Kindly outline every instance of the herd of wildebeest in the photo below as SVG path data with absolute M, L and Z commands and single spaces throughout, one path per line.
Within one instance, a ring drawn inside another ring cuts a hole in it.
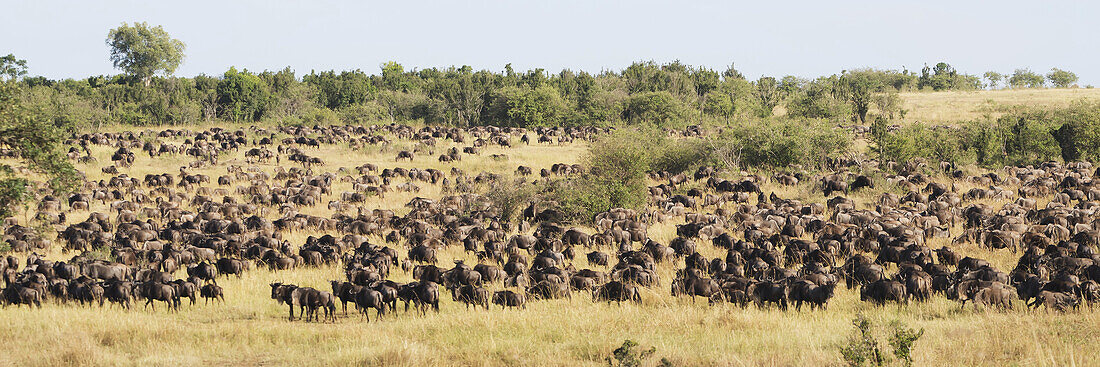
M 584 174 L 585 166 L 561 163 L 546 167 L 517 166 L 513 172 L 463 172 L 455 162 L 482 155 L 488 148 L 501 152 L 490 159 L 506 162 L 512 145 L 561 144 L 597 139 L 609 130 L 592 128 L 521 129 L 488 127 L 455 128 L 390 125 L 178 130 L 85 134 L 71 137 L 69 159 L 102 170 L 104 180 L 87 180 L 79 191 L 66 197 L 41 195 L 34 219 L 57 228 L 56 235 L 9 219 L 3 239 L 13 252 L 1 261 L 3 304 L 38 306 L 46 300 L 103 306 L 105 302 L 128 309 L 136 302 L 155 309 L 157 301 L 178 312 L 182 299 L 225 300 L 218 278 L 237 277 L 259 266 L 278 272 L 300 267 L 340 266 L 347 279 L 317 279 L 332 285 L 321 289 L 269 281 L 271 299 L 289 307 L 289 317 L 331 321 L 351 303 L 365 315 L 373 308 L 379 317 L 411 304 L 418 313 L 439 310 L 441 291 L 469 307 L 525 308 L 527 302 L 583 295 L 597 302 L 643 302 L 643 289 L 741 306 L 826 308 L 838 286 L 858 290 L 861 300 L 876 304 L 922 302 L 938 295 L 982 308 L 1011 309 L 1018 298 L 1028 306 L 1064 311 L 1100 300 L 1097 210 L 1100 206 L 1100 188 L 1091 178 L 1100 174 L 1089 162 L 1049 163 L 1033 167 L 1014 167 L 971 177 L 950 164 L 931 165 L 918 161 L 899 164 L 840 158 L 828 161 L 822 174 L 795 170 L 752 176 L 705 166 L 684 174 L 653 173 L 645 210 L 614 209 L 601 213 L 585 226 L 568 226 L 553 202 L 529 201 L 516 220 L 509 221 L 478 188 L 493 184 L 518 185 Z M 328 145 L 383 151 L 396 142 L 407 142 L 408 150 L 392 149 L 393 163 L 336 168 L 319 158 L 316 150 Z M 178 171 L 134 177 L 122 173 L 140 159 L 154 160 L 164 156 L 182 156 L 191 162 Z M 405 215 L 367 205 L 372 201 L 397 192 L 417 193 L 426 186 L 439 186 L 442 198 L 411 198 Z M 1020 255 L 1013 269 L 999 269 L 986 260 L 961 255 L 951 247 L 966 243 Z M 765 186 L 811 186 L 820 203 L 781 198 Z M 457 260 L 452 267 L 437 260 L 437 252 L 452 245 L 477 256 L 476 265 Z M 650 225 L 677 222 L 675 237 L 665 245 L 649 237 Z M 668 133 L 678 139 L 700 139 L 701 129 L 694 127 Z M 110 166 L 99 165 L 90 148 L 112 151 Z M 299 210 L 327 204 L 331 216 L 305 215 Z M 38 253 L 60 246 L 68 260 L 48 259 Z M 672 279 L 660 279 L 657 266 L 665 262 L 675 267 Z M 290 243 L 284 234 L 310 230 L 305 243 Z M 877 189 L 860 206 L 850 195 Z M 394 272 L 411 273 L 410 283 L 391 281 Z M 243 150 L 243 161 L 218 162 Z M 398 167 L 414 165 L 452 167 L 448 170 Z M 933 248 L 927 244 L 938 237 L 944 245 Z M 224 172 L 216 178 L 198 172 Z

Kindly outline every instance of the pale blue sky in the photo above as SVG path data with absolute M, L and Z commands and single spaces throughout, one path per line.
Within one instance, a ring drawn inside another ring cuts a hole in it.
M 110 64 L 104 40 L 108 30 L 124 22 L 144 21 L 161 26 L 188 45 L 187 57 L 176 75 L 220 74 L 232 65 L 257 70 L 291 67 L 301 75 L 311 70 L 356 69 L 378 74 L 380 63 L 395 59 L 408 69 L 467 64 L 476 68 L 499 71 L 510 61 L 518 71 L 540 66 L 552 70 L 620 70 L 636 60 L 675 61 L 723 70 L 731 61 L 747 76 L 780 75 L 819 76 L 859 67 L 873 67 L 918 70 L 925 63 L 948 61 L 960 71 L 976 74 L 991 70 L 1007 73 L 1020 66 L 1044 73 L 1054 66 L 1077 72 L 1083 84 L 1100 84 L 1100 2 L 1080 1 L 728 1 L 383 1 L 96 1 L 4 0 L 0 13 L 0 54 L 14 53 L 29 62 L 30 74 L 58 78 L 117 73 Z

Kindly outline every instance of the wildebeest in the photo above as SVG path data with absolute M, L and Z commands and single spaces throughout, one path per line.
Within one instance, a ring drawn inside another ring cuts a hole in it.
M 200 289 L 200 294 L 204 299 L 207 304 L 211 300 L 219 300 L 223 303 L 225 302 L 224 298 L 224 294 L 222 288 L 215 284 L 212 283 L 203 285 Z
M 860 299 L 864 301 L 869 301 L 877 305 L 882 305 L 889 301 L 894 301 L 900 303 L 908 303 L 909 297 L 904 284 L 900 282 L 892 280 L 880 280 L 863 285 L 860 290 Z
M 166 303 L 169 310 L 178 309 L 180 305 L 180 298 L 176 288 L 171 285 L 154 281 L 147 281 L 139 284 L 140 295 L 147 300 L 145 304 L 146 308 L 150 306 L 155 310 L 154 301 L 161 301 Z
M 503 310 L 505 307 L 521 308 L 526 308 L 526 298 L 524 294 L 507 290 L 495 292 L 492 297 L 492 303 L 501 306 Z

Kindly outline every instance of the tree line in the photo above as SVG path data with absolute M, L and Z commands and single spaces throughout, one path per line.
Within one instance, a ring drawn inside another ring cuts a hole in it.
M 28 77 L 19 81 L 26 90 L 23 101 L 46 111 L 59 123 L 83 126 L 114 122 L 131 125 L 188 124 L 204 120 L 249 121 L 272 120 L 289 123 L 306 123 L 422 120 L 427 123 L 467 126 L 486 125 L 530 127 L 647 123 L 666 125 L 705 118 L 729 121 L 737 118 L 773 116 L 777 107 L 784 107 L 788 117 L 866 122 L 867 112 L 873 109 L 894 117 L 904 117 L 898 92 L 921 90 L 968 90 L 982 88 L 976 77 L 956 73 L 948 65 L 926 75 L 893 70 L 859 69 L 809 80 L 792 76 L 747 80 L 732 66 L 723 72 L 676 63 L 636 62 L 620 72 L 606 71 L 595 74 L 565 70 L 552 74 L 541 68 L 518 73 L 508 64 L 502 72 L 475 70 L 469 66 L 407 70 L 398 63 L 388 62 L 374 75 L 361 70 L 312 72 L 299 77 L 292 69 L 257 72 L 232 67 L 221 76 L 153 77 L 126 74 L 62 80 Z M 1026 81 L 1023 86 L 1035 86 L 1036 81 Z M 1031 77 L 1013 75 L 1012 80 Z
M 124 74 L 76 79 L 53 80 L 39 76 L 19 78 L 24 103 L 44 112 L 58 125 L 95 126 L 108 122 L 135 125 L 188 124 L 211 119 L 244 122 L 268 120 L 284 123 L 316 123 L 419 120 L 428 123 L 462 126 L 483 125 L 534 127 L 648 123 L 663 126 L 705 119 L 723 121 L 751 117 L 769 117 L 784 109 L 787 117 L 867 122 L 867 113 L 873 109 L 891 118 L 905 117 L 897 92 L 928 90 L 972 90 L 998 86 L 1003 82 L 1014 88 L 1072 85 L 1078 79 L 1071 72 L 1055 69 L 1046 78 L 1022 68 L 1010 76 L 989 72 L 980 77 L 959 72 L 943 61 L 918 72 L 904 70 L 858 69 L 812 79 L 790 76 L 747 79 L 732 64 L 722 71 L 675 62 L 635 62 L 622 70 L 593 73 L 569 70 L 551 72 L 540 68 L 516 72 L 509 63 L 502 71 L 476 70 L 469 66 L 409 70 L 395 62 L 386 62 L 376 74 L 360 70 L 338 71 L 313 71 L 302 76 L 290 69 L 259 72 L 234 68 L 216 76 L 171 77 L 183 60 L 186 45 L 158 27 L 137 23 L 112 29 L 105 40 L 111 51 L 110 60 Z

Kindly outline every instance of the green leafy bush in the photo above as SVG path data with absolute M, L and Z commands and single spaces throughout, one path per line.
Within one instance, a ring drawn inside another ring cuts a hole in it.
M 828 157 L 834 157 L 848 150 L 852 143 L 852 137 L 847 131 L 833 128 L 830 124 L 815 120 L 805 121 L 779 120 L 757 120 L 736 125 L 728 129 L 711 142 L 715 160 L 723 162 L 727 165 L 742 168 L 765 167 L 780 168 L 792 165 L 817 166 L 823 165 Z
M 862 314 L 858 314 L 852 321 L 854 331 L 839 348 L 842 357 L 849 366 L 885 366 L 893 362 L 897 362 L 906 367 L 913 365 L 912 349 L 914 345 L 924 334 L 924 329 L 916 330 L 907 327 L 899 321 L 895 320 L 890 323 L 888 343 L 896 360 L 891 361 L 881 348 L 881 344 L 875 332 L 873 323 Z
M 376 102 L 371 102 L 349 105 L 338 110 L 339 117 L 343 122 L 358 125 L 364 125 L 390 119 L 389 115 L 385 107 Z
M 609 367 L 638 367 L 646 360 L 652 356 L 656 352 L 656 348 L 652 347 L 648 349 L 637 349 L 639 344 L 631 340 L 626 340 L 621 346 L 613 351 L 611 356 L 606 358 Z
M 680 103 L 672 94 L 667 91 L 660 91 L 658 92 L 646 92 L 633 95 L 626 101 L 623 113 L 624 119 L 632 123 L 644 123 L 655 124 L 659 126 L 665 126 L 673 122 L 680 120 L 684 112 Z

